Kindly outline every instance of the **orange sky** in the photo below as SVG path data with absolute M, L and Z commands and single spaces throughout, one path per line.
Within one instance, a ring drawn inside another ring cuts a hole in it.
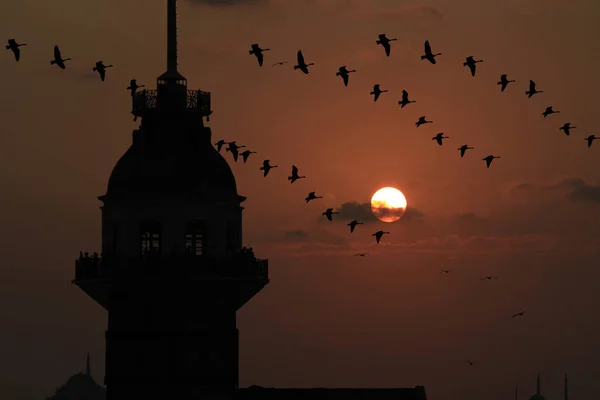
M 600 384 L 596 376 L 600 327 L 594 316 L 599 305 L 597 263 L 600 245 L 600 140 L 589 149 L 583 138 L 595 133 L 600 81 L 599 4 L 596 0 L 509 0 L 501 2 L 474 0 L 292 0 L 246 1 L 244 5 L 208 7 L 198 0 L 180 3 L 180 69 L 191 87 L 212 92 L 213 115 L 210 124 L 214 139 L 234 140 L 258 152 L 246 163 L 232 164 L 240 194 L 245 196 L 244 242 L 270 261 L 271 284 L 237 314 L 241 333 L 241 385 L 387 387 L 425 385 L 430 399 L 506 399 L 520 383 L 523 395 L 532 393 L 539 370 L 546 399 L 560 399 L 564 372 L 569 372 L 572 398 L 599 398 Z M 94 251 L 100 247 L 100 213 L 96 196 L 103 194 L 112 168 L 131 143 L 129 78 L 150 86 L 165 67 L 165 0 L 141 0 L 92 2 L 23 0 L 0 3 L 0 36 L 28 43 L 17 65 L 8 51 L 0 57 L 0 222 L 2 267 L 0 271 L 0 398 L 35 400 L 51 394 L 69 375 L 83 367 L 86 352 L 91 350 L 96 381 L 103 382 L 105 312 L 70 283 L 79 250 Z M 365 203 L 382 186 L 397 186 L 407 197 L 410 210 L 400 222 L 363 224 L 350 236 L 344 221 L 328 224 L 320 214 L 328 207 L 340 208 L 343 203 Z M 293 61 L 298 48 L 314 66 L 308 76 L 287 66 L 271 68 L 273 61 Z M 48 66 L 54 44 L 60 44 L 64 57 L 73 57 L 64 71 Z M 425 38 L 442 54 L 435 66 L 419 59 Z M 271 49 L 261 70 L 248 52 L 251 42 Z M 374 42 L 382 32 L 398 38 L 388 59 Z M 97 60 L 114 65 L 103 84 L 91 70 Z M 483 60 L 474 79 L 461 64 L 468 54 Z M 334 73 L 343 64 L 357 71 L 346 88 Z M 263 157 L 280 166 L 264 180 L 259 169 Z M 292 185 L 285 179 L 294 163 L 307 178 Z M 503 72 L 516 81 L 503 94 L 495 84 Z M 544 93 L 526 99 L 527 80 L 534 79 Z M 388 90 L 376 104 L 368 94 L 376 82 Z M 397 103 L 404 88 L 416 102 L 401 110 Z M 370 234 L 380 229 L 392 232 L 376 246 Z M 567 120 L 577 127 L 569 138 L 557 129 Z M 441 148 L 430 139 L 439 131 L 450 137 Z M 481 159 L 490 153 L 501 157 L 488 170 Z M 421 114 L 435 122 L 415 130 L 414 123 Z M 542 119 L 541 112 L 550 104 L 562 113 Z M 325 197 L 305 205 L 303 198 L 312 190 Z M 457 147 L 466 143 L 476 148 L 460 159 Z M 512 313 L 528 310 L 524 318 L 511 319 Z M 479 281 L 485 275 L 499 275 L 496 281 Z M 366 258 L 351 257 L 356 252 L 370 252 Z M 470 367 L 465 358 L 478 361 Z

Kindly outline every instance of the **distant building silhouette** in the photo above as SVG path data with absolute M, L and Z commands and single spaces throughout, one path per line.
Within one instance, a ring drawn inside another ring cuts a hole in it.
M 45 399 L 46 400 L 106 400 L 106 392 L 104 388 L 94 381 L 91 375 L 90 357 L 88 352 L 85 372 L 80 372 L 70 377 L 65 384 L 57 389 L 54 395 Z
M 106 194 L 98 198 L 102 201 L 102 255 L 85 253 L 76 261 L 75 284 L 108 311 L 105 380 L 108 400 L 154 399 L 245 398 L 266 397 L 291 398 L 312 396 L 325 390 L 238 388 L 238 330 L 236 326 L 236 312 L 268 284 L 268 261 L 257 259 L 251 250 L 242 247 L 242 202 L 246 199 L 237 193 L 236 180 L 229 165 L 211 144 L 211 130 L 203 124 L 211 116 L 210 93 L 187 89 L 187 81 L 177 70 L 176 0 L 167 0 L 167 71 L 157 78 L 157 90 L 142 90 L 132 94 L 132 114 L 141 119 L 140 128 L 133 131 L 133 143 L 116 164 L 109 179 Z M 424 387 L 412 389 L 333 389 L 329 394 L 340 393 L 344 396 L 393 397 L 397 399 L 425 400 Z
M 541 395 L 540 376 L 538 372 L 537 379 L 537 384 L 536 393 L 530 397 L 530 400 L 545 400 L 544 396 Z M 568 379 L 567 374 L 565 374 L 564 383 L 564 400 L 568 400 Z M 518 400 L 518 388 L 516 388 L 515 391 L 515 400 Z

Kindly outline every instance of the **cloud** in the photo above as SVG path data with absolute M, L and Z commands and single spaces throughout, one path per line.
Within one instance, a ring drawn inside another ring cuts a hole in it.
M 338 212 L 337 218 L 334 217 L 334 222 L 337 221 L 337 222 L 349 220 L 357 220 L 364 223 L 372 223 L 380 221 L 371 211 L 371 204 L 367 202 L 363 203 L 355 202 L 347 202 L 340 205 L 335 211 Z M 424 217 L 424 213 L 416 208 L 410 207 L 406 209 L 406 210 L 401 219 L 404 222 Z M 380 208 L 380 214 L 384 216 L 393 212 L 388 209 Z
M 293 230 L 285 231 L 284 234 L 285 237 L 290 239 L 301 240 L 299 241 L 305 240 L 309 237 L 309 233 L 307 231 L 300 229 L 295 229 Z
M 568 200 L 575 203 L 580 202 L 584 202 L 600 204 L 600 185 L 587 184 L 582 178 L 565 178 L 555 183 L 546 185 L 538 185 L 531 183 L 523 183 L 516 185 L 510 190 L 510 194 L 518 199 L 529 201 L 541 201 L 543 202 Z

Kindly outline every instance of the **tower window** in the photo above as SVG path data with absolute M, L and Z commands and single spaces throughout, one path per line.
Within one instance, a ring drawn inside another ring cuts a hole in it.
M 146 222 L 141 224 L 140 225 L 140 232 L 141 252 L 143 256 L 149 253 L 160 253 L 160 224 L 156 222 Z
M 186 228 L 185 239 L 185 246 L 188 252 L 198 256 L 202 255 L 204 253 L 205 243 L 205 235 L 206 231 L 204 221 L 195 221 L 188 224 Z

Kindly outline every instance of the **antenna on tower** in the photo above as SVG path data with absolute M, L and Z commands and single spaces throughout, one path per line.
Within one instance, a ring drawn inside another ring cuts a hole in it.
M 168 4 L 167 5 L 167 72 L 177 72 L 177 5 L 176 0 L 167 0 Z

